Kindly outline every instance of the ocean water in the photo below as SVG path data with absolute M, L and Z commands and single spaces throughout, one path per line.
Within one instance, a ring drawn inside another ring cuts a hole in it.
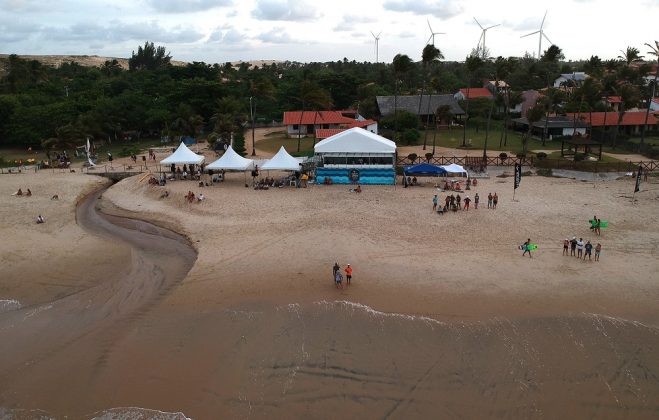
M 181 413 L 173 413 L 143 408 L 133 407 L 121 407 L 106 410 L 84 417 L 91 420 L 192 420 Z M 0 407 L 0 419 L 5 420 L 56 420 L 59 418 L 49 415 L 46 411 L 38 410 L 4 409 Z
M 20 302 L 16 300 L 12 299 L 0 299 L 0 313 L 11 311 L 18 309 L 20 309 L 22 306 Z

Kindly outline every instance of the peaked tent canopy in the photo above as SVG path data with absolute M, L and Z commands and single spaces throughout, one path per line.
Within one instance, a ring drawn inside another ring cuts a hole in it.
M 445 172 L 452 173 L 461 173 L 468 174 L 468 172 L 462 166 L 455 164 L 449 164 L 451 165 L 445 165 L 440 167 L 447 171 Z
M 414 175 L 436 175 L 443 174 L 447 173 L 447 170 L 439 166 L 434 165 L 427 163 L 422 163 L 406 167 L 404 170 L 405 174 Z
M 160 164 L 201 164 L 204 160 L 204 156 L 200 156 L 193 152 L 182 142 L 181 143 L 177 150 L 171 155 L 164 159 L 160 161 Z
M 390 154 L 396 152 L 396 144 L 392 141 L 364 129 L 355 127 L 351 129 L 341 132 L 317 143 L 314 147 L 315 153 L 386 153 Z
M 281 170 L 296 171 L 300 170 L 300 161 L 292 156 L 287 152 L 282 145 L 277 154 L 272 158 L 262 165 L 261 170 Z
M 254 162 L 253 160 L 245 158 L 236 153 L 233 148 L 229 146 L 223 155 L 223 156 L 206 166 L 206 169 L 219 170 L 223 169 L 226 170 L 232 170 L 243 171 L 248 169 L 252 169 Z

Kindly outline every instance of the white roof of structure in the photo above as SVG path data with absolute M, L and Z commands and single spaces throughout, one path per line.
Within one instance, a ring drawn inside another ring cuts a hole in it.
M 339 133 L 317 143 L 314 148 L 315 153 L 396 153 L 396 144 L 392 141 L 364 129 L 356 127 Z
M 444 169 L 449 173 L 467 173 L 467 171 L 462 166 L 455 164 L 449 164 L 451 165 L 447 165 L 439 166 Z
M 204 156 L 200 156 L 193 152 L 182 142 L 181 143 L 177 150 L 171 155 L 164 159 L 159 162 L 162 164 L 201 164 L 204 160 Z
M 282 145 L 278 153 L 260 167 L 261 170 L 291 170 L 295 171 L 300 170 L 300 161 L 288 153 Z
M 254 161 L 250 159 L 245 158 L 236 153 L 232 148 L 233 147 L 228 147 L 223 156 L 206 166 L 206 169 L 218 170 L 222 169 L 227 170 L 245 170 L 250 169 L 254 166 Z

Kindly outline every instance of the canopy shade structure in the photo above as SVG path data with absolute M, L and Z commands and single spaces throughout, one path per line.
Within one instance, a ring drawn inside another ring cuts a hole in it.
M 164 165 L 175 164 L 201 164 L 204 160 L 204 156 L 200 156 L 193 152 L 182 142 L 176 151 L 171 155 L 164 159 L 160 161 L 160 164 L 166 164 Z
M 405 174 L 414 175 L 436 175 L 445 174 L 448 172 L 444 168 L 434 165 L 427 163 L 421 163 L 415 165 L 406 167 L 404 170 Z
M 276 155 L 261 166 L 260 170 L 275 170 L 296 171 L 300 170 L 300 161 L 289 154 L 282 145 L 280 149 Z
M 396 144 L 392 141 L 364 129 L 356 127 L 351 129 L 341 132 L 317 143 L 314 147 L 314 152 L 322 154 L 327 153 L 396 153 Z
M 253 168 L 254 164 L 253 160 L 245 158 L 241 156 L 234 151 L 232 147 L 228 147 L 223 156 L 206 166 L 206 169 L 217 170 L 229 170 L 244 171 Z
M 468 172 L 462 166 L 455 164 L 449 164 L 451 165 L 445 165 L 440 167 L 447 171 L 445 172 L 452 173 L 461 173 L 468 174 Z

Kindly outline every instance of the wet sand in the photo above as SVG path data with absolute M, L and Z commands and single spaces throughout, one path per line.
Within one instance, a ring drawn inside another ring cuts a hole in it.
M 401 189 L 370 187 L 358 197 L 339 186 L 302 190 L 252 191 L 231 180 L 205 191 L 207 203 L 188 205 L 181 199 L 192 183 L 170 183 L 171 200 L 158 200 L 161 189 L 130 179 L 112 187 L 98 203 L 107 213 L 146 219 L 184 234 L 198 251 L 197 261 L 183 280 L 159 281 L 157 273 L 184 264 L 173 255 L 151 249 L 157 243 L 170 241 L 150 235 L 114 259 L 116 276 L 97 276 L 93 286 L 68 298 L 0 314 L 0 338 L 0 355 L 0 381 L 10 385 L 0 389 L 0 407 L 41 409 L 57 417 L 87 418 L 113 407 L 144 407 L 199 418 L 430 418 L 655 418 L 659 415 L 658 290 L 654 277 L 658 244 L 656 191 L 643 194 L 634 208 L 618 199 L 629 187 L 622 181 L 596 185 L 566 180 L 527 178 L 515 204 L 496 180 L 484 181 L 479 193 L 495 187 L 503 197 L 499 209 L 440 216 L 429 213 L 433 188 Z M 567 231 L 589 236 L 585 222 L 595 206 L 611 221 L 611 229 L 604 232 L 605 254 L 598 265 L 560 256 L 560 243 Z M 356 266 L 354 285 L 338 292 L 328 279 L 333 259 Z M 521 258 L 515 247 L 520 237 L 534 236 L 541 247 L 532 260 Z M 99 240 L 119 246 L 107 233 L 120 231 L 97 220 L 81 225 L 101 235 Z M 70 276 L 84 276 L 84 266 L 78 264 Z M 89 258 L 91 266 L 103 259 Z

